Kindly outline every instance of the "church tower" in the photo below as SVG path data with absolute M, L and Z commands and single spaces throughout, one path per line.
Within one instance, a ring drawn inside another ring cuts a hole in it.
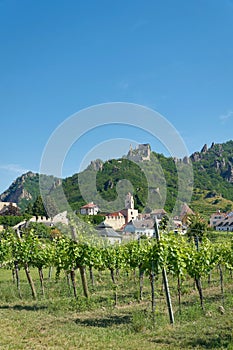
M 133 211 L 134 207 L 134 200 L 133 196 L 129 191 L 126 196 L 125 203 L 125 209 L 132 209 Z

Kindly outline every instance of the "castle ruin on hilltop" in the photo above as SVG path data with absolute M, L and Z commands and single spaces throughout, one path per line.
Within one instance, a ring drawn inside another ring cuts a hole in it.
M 130 147 L 129 151 L 127 155 L 127 159 L 137 162 L 151 161 L 150 160 L 151 152 L 151 148 L 149 144 L 140 144 L 134 149 L 133 150 L 132 145 L 130 145 Z

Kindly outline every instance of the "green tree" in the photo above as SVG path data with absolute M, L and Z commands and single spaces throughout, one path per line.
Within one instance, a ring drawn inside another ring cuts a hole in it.
M 161 220 L 159 224 L 159 228 L 162 230 L 166 230 L 167 226 L 168 226 L 169 218 L 167 215 L 164 215 Z
M 8 216 L 0 216 L 0 224 L 4 226 L 4 228 L 11 227 L 16 225 L 22 221 L 24 220 L 24 216 L 10 216 L 6 215 Z
M 41 216 L 45 216 L 48 217 L 47 211 L 46 210 L 41 196 L 39 195 L 34 203 L 32 207 L 32 212 L 31 214 L 37 217 Z
M 201 242 L 206 235 L 207 231 L 207 222 L 198 214 L 192 214 L 187 216 L 186 222 L 188 226 L 187 234 L 190 239 L 193 238 L 196 244 L 197 248 L 198 248 L 198 243 Z

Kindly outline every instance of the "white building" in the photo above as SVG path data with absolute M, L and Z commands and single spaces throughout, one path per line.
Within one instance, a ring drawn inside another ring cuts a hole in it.
M 80 213 L 83 215 L 97 215 L 99 211 L 99 207 L 95 204 L 92 202 L 89 203 L 85 205 L 80 208 Z
M 110 244 L 121 243 L 122 239 L 122 235 L 114 231 L 112 227 L 104 222 L 103 222 L 96 226 L 96 228 L 97 234 L 102 238 L 108 241 Z
M 218 213 L 218 214 L 214 216 L 214 215 L 211 216 L 210 225 L 217 231 L 233 231 L 233 212 L 231 212 L 227 214 L 225 213 L 221 213 L 223 214 Z
M 226 213 L 222 213 L 219 211 L 211 215 L 210 220 L 210 226 L 213 227 L 214 227 L 219 223 L 224 220 L 227 216 L 227 214 Z
M 155 233 L 154 224 L 155 223 L 153 219 L 147 219 L 139 220 L 135 219 L 137 220 L 132 220 L 126 224 L 123 231 L 125 235 L 129 236 L 132 238 L 137 239 L 142 236 L 151 237 L 153 237 Z

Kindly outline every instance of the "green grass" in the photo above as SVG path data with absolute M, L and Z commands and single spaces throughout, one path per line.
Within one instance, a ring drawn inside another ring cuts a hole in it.
M 207 231 L 207 236 L 210 241 L 214 243 L 218 243 L 227 242 L 233 241 L 233 232 L 227 231 L 215 231 L 209 230 L 211 231 Z
M 204 311 L 200 309 L 197 291 L 193 289 L 193 281 L 188 279 L 183 280 L 181 314 L 179 310 L 176 289 L 176 282 L 174 278 L 169 277 L 170 286 L 175 317 L 175 326 L 170 325 L 166 305 L 165 297 L 161 287 L 161 276 L 156 282 L 156 310 L 154 318 L 151 313 L 149 279 L 145 276 L 145 290 L 143 302 L 138 303 L 138 281 L 130 274 L 121 273 L 119 277 L 118 298 L 118 306 L 114 308 L 112 286 L 108 272 L 99 273 L 95 271 L 96 286 L 91 289 L 91 296 L 88 303 L 83 296 L 79 277 L 77 273 L 78 299 L 74 299 L 63 275 L 59 281 L 55 284 L 53 272 L 52 280 L 46 278 L 45 285 L 46 295 L 44 299 L 39 291 L 39 286 L 36 270 L 32 270 L 32 275 L 35 281 L 38 294 L 38 300 L 33 302 L 23 271 L 20 272 L 23 299 L 19 299 L 16 287 L 12 281 L 11 272 L 0 269 L 0 349 L 8 350 L 15 349 L 40 349 L 65 349 L 69 350 L 78 349 L 94 350 L 99 349 L 127 349 L 131 350 L 148 349 L 233 349 L 233 334 L 232 330 L 233 318 L 233 300 L 232 296 L 233 288 L 233 281 L 228 272 L 224 270 L 225 287 L 224 314 L 220 313 L 218 309 L 222 302 L 217 272 L 212 273 L 210 285 L 207 280 L 203 280 L 205 307 Z M 45 277 L 49 276 L 45 271 Z

